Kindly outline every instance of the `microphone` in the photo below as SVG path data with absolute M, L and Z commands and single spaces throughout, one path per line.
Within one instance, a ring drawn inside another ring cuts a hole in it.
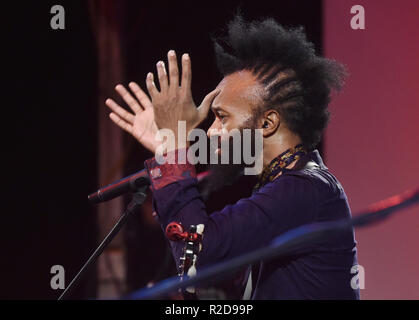
M 93 193 L 88 196 L 88 200 L 92 203 L 97 204 L 101 202 L 107 201 L 129 192 L 131 191 L 135 191 L 142 186 L 151 184 L 146 168 L 133 174 L 119 180 L 106 186 L 101 188 L 97 191 Z
M 135 191 L 139 188 L 145 185 L 150 185 L 150 180 L 146 168 L 137 172 L 119 180 L 106 186 L 101 188 L 88 196 L 88 199 L 91 203 L 96 204 L 107 201 L 132 191 Z M 207 171 L 197 174 L 197 180 L 199 182 L 210 174 Z

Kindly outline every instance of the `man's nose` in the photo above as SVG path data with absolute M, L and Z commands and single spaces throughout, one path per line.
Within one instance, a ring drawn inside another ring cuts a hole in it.
M 220 120 L 219 122 L 217 118 L 212 124 L 210 128 L 208 129 L 207 134 L 208 137 L 211 138 L 211 136 L 218 135 L 220 135 L 221 129 L 221 125 Z

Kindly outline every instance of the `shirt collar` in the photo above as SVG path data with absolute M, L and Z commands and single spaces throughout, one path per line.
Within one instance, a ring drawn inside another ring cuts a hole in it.
M 321 169 L 327 169 L 317 149 L 312 151 L 311 151 L 299 159 L 294 167 L 290 169 L 286 169 L 283 171 L 286 171 L 301 170 L 307 163 L 311 161 L 316 163 L 319 167 Z

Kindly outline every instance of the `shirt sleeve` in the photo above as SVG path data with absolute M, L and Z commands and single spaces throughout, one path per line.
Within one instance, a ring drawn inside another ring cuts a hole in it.
M 202 245 L 202 250 L 199 255 L 198 266 L 220 262 L 265 246 L 282 233 L 301 225 L 313 222 L 317 214 L 317 197 L 315 189 L 311 181 L 302 177 L 283 175 L 255 192 L 248 198 L 242 199 L 233 205 L 228 205 L 221 210 L 208 215 L 203 201 L 197 188 L 197 180 L 194 166 L 188 163 L 184 164 L 167 164 L 159 165 L 154 158 L 145 161 L 145 165 L 151 179 L 151 188 L 153 192 L 153 201 L 159 222 L 164 230 L 169 223 L 174 221 L 180 223 L 187 229 L 190 225 L 205 224 Z M 183 243 L 170 241 L 174 257 L 177 264 L 182 253 Z

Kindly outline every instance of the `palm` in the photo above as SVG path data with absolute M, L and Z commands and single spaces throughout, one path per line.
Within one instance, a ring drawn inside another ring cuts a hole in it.
M 163 61 L 157 62 L 157 70 L 160 90 L 158 90 L 154 82 L 154 77 L 152 73 L 148 74 L 146 80 L 147 89 L 153 103 L 156 123 L 159 128 L 164 128 L 176 133 L 178 129 L 179 121 L 185 121 L 187 132 L 193 129 L 206 118 L 211 104 L 219 92 L 218 88 L 206 95 L 198 109 L 192 99 L 191 86 L 192 71 L 191 68 L 191 60 L 188 54 L 183 54 L 181 62 L 182 66 L 181 78 L 175 50 L 168 51 L 168 61 L 169 65 L 167 71 Z M 173 142 L 176 144 L 180 136 Z
M 155 150 L 157 146 L 156 145 L 155 139 L 158 129 L 156 124 L 154 120 L 154 112 L 153 108 L 148 108 L 139 114 L 135 116 L 135 119 L 133 125 L 133 136 L 145 147 L 150 150 Z
M 116 90 L 134 113 L 135 114 L 130 113 L 120 106 L 113 99 L 107 99 L 106 104 L 112 111 L 110 118 L 120 127 L 129 133 L 147 149 L 154 153 L 160 142 L 155 138 L 158 130 L 155 122 L 153 106 L 149 98 L 137 84 L 132 81 L 129 86 L 136 98 L 135 98 L 121 85 L 116 86 Z

